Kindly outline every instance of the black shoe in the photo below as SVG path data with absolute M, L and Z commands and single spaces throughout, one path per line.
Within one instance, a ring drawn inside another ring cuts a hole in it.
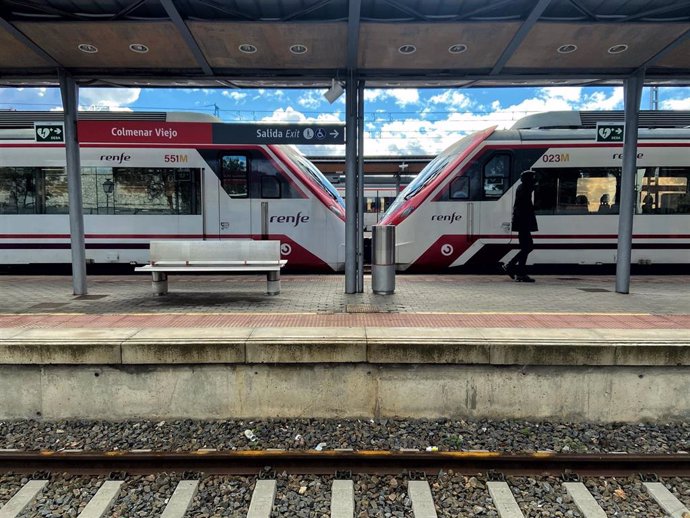
M 499 263 L 501 270 L 512 279 L 515 279 L 515 275 L 510 265 L 506 265 L 503 263 Z
M 515 278 L 516 283 L 517 282 L 521 282 L 534 283 L 535 281 L 534 279 L 526 275 L 520 275 Z

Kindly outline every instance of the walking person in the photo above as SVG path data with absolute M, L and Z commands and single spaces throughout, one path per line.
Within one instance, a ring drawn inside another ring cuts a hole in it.
M 535 186 L 535 172 L 530 169 L 521 173 L 520 182 L 516 190 L 511 226 L 513 232 L 517 230 L 520 250 L 506 265 L 501 264 L 502 270 L 517 282 L 536 282 L 530 277 L 526 274 L 526 264 L 528 256 L 534 247 L 531 232 L 538 229 L 532 197 Z

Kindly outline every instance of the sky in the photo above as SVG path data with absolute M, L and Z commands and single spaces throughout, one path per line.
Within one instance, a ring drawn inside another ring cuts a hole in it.
M 435 155 L 468 133 L 495 125 L 505 129 L 522 116 L 550 110 L 608 110 L 623 109 L 623 87 L 563 87 L 522 88 L 437 89 L 365 89 L 364 156 L 388 156 Z M 189 111 L 215 114 L 225 122 L 321 122 L 326 123 L 345 122 L 345 95 L 331 104 L 322 96 L 325 90 L 259 89 L 159 89 L 133 88 L 79 88 L 79 102 L 81 110 L 172 111 Z M 0 88 L 0 110 L 61 110 L 61 101 L 59 88 Z M 660 109 L 690 110 L 690 88 L 660 87 L 658 96 Z M 309 156 L 345 155 L 345 146 L 300 146 L 301 151 Z M 650 90 L 645 87 L 640 108 L 650 109 Z

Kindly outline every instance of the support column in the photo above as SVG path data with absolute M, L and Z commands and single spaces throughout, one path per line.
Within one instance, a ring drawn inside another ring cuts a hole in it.
M 60 87 L 64 113 L 64 126 L 69 208 L 69 215 L 71 244 L 73 295 L 87 295 L 86 264 L 84 234 L 84 229 L 79 146 L 77 130 L 78 87 L 72 76 L 64 70 L 60 68 L 59 73 Z
M 364 207 L 364 159 L 363 139 L 364 131 L 364 81 L 359 81 L 357 91 L 357 144 L 357 213 L 357 241 L 358 245 L 357 250 L 357 293 L 364 293 L 363 281 L 364 269 Z
M 357 174 L 357 89 L 356 77 L 354 71 L 348 69 L 346 84 L 346 112 L 345 116 L 346 130 L 346 165 L 345 169 L 346 179 L 346 189 L 345 193 L 346 203 L 345 269 L 345 292 L 349 294 L 356 293 L 357 283 L 357 190 L 356 186 Z
M 624 98 L 625 120 L 621 183 L 620 189 L 616 281 L 616 293 L 629 294 L 633 220 L 635 207 L 636 181 L 636 164 L 639 114 L 642 90 L 644 82 L 644 70 L 640 70 L 634 75 L 624 80 Z

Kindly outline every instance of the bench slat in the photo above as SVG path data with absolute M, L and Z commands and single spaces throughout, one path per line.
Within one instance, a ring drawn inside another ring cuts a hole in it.
M 231 266 L 254 265 L 260 266 L 267 265 L 275 265 L 284 264 L 285 260 L 203 260 L 199 261 L 195 260 L 185 261 L 187 260 L 160 260 L 151 262 L 151 266 L 202 266 L 206 265 L 213 266 Z
M 245 271 L 250 272 L 257 272 L 280 271 L 283 265 L 250 266 L 217 266 L 211 267 L 189 266 L 155 266 L 147 265 L 135 268 L 135 271 L 140 272 L 241 272 Z

